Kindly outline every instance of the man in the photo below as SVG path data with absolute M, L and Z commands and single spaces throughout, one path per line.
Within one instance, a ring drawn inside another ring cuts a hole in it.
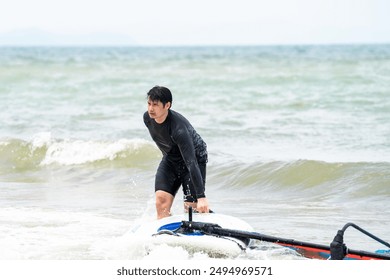
M 156 173 L 155 182 L 155 189 L 157 218 L 160 219 L 169 216 L 173 201 L 178 190 L 182 185 L 184 196 L 184 206 L 186 209 L 190 206 L 198 212 L 203 213 L 209 213 L 209 208 L 208 201 L 205 195 L 205 184 L 207 156 L 207 147 L 205 143 L 186 118 L 171 109 L 172 103 L 172 94 L 168 88 L 159 86 L 155 86 L 147 93 L 148 111 L 143 114 L 144 122 L 149 131 L 152 138 L 162 152 L 163 156 Z

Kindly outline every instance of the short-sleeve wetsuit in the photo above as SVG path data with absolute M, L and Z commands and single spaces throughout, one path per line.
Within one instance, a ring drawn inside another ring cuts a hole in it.
M 185 117 L 169 108 L 166 120 L 160 124 L 150 117 L 147 111 L 143 114 L 144 122 L 149 131 L 152 138 L 162 152 L 163 156 L 156 173 L 155 184 L 155 191 L 162 190 L 167 192 L 175 196 L 181 184 L 183 186 L 184 200 L 190 202 L 196 202 L 198 198 L 205 198 L 205 188 L 206 166 L 208 158 L 207 149 L 207 145 Z

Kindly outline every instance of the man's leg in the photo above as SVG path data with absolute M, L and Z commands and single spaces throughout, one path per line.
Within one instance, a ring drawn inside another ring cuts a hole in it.
M 172 206 L 174 198 L 174 196 L 167 192 L 159 190 L 158 189 L 155 193 L 156 197 L 156 205 L 157 215 L 157 219 L 159 219 L 170 216 L 171 215 L 170 210 Z

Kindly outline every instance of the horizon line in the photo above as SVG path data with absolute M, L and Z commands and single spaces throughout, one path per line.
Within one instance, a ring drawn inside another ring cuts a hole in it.
M 338 42 L 326 43 L 322 42 L 312 43 L 263 43 L 233 44 L 229 43 L 221 44 L 159 44 L 129 44 L 113 43 L 89 44 L 75 43 L 65 44 L 67 43 L 59 44 L 0 44 L 0 48 L 5 48 L 7 47 L 12 48 L 35 47 L 37 48 L 42 47 L 42 48 L 46 47 L 53 48 L 57 47 L 61 48 L 66 47 L 77 47 L 86 48 L 90 47 L 94 48 L 105 47 L 152 47 L 150 48 L 157 47 L 250 47 L 283 46 L 335 46 L 372 45 L 390 45 L 390 40 L 389 42 L 383 41 L 385 42 Z

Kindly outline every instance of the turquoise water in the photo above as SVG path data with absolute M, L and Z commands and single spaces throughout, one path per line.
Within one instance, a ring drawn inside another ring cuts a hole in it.
M 144 254 L 129 247 L 126 232 L 141 219 L 154 219 L 153 176 L 161 155 L 150 138 L 141 118 L 146 108 L 146 92 L 155 85 L 166 85 L 173 93 L 173 108 L 187 117 L 208 144 L 210 158 L 208 167 L 207 192 L 211 206 L 217 212 L 242 218 L 251 224 L 257 231 L 300 240 L 328 244 L 338 230 L 347 222 L 353 222 L 384 239 L 389 237 L 390 159 L 390 45 L 352 45 L 345 46 L 188 47 L 78 48 L 0 48 L 0 195 L 0 242 L 3 249 L 0 259 L 103 259 L 144 258 Z M 379 245 L 352 231 L 345 242 L 354 249 L 378 249 Z M 288 253 L 273 249 L 266 253 L 251 253 L 242 258 L 292 258 Z M 179 196 L 174 207 L 177 214 L 182 212 Z M 118 246 L 112 249 L 107 244 L 113 241 Z

